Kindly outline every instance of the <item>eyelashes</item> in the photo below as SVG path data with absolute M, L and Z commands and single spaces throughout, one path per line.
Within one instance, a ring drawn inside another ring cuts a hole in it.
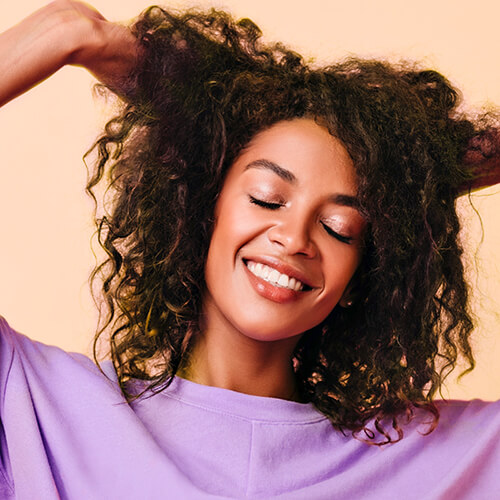
M 342 235 L 338 233 L 333 230 L 328 226 L 326 224 L 322 223 L 323 227 L 325 228 L 326 232 L 335 238 L 344 243 L 349 244 L 353 241 L 353 238 L 348 236 Z
M 268 202 L 254 197 L 249 194 L 250 203 L 254 204 L 265 209 L 274 211 L 284 206 L 284 203 L 276 202 Z M 322 223 L 322 225 L 327 233 L 331 236 L 342 242 L 346 244 L 351 244 L 353 240 L 352 237 L 339 234 L 326 224 Z
M 256 198 L 250 195 L 249 197 L 251 203 L 270 210 L 276 210 L 283 206 L 283 204 L 282 203 L 274 202 L 267 202 Z

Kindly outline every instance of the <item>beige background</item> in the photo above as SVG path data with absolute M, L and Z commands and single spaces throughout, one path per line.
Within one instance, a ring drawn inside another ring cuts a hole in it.
M 95 261 L 90 246 L 93 229 L 90 217 L 92 205 L 84 193 L 86 173 L 81 157 L 96 136 L 106 116 L 104 104 L 91 98 L 91 76 L 80 68 L 68 67 L 0 111 L 0 162 L 2 170 L 0 188 L 1 262 L 0 311 L 14 328 L 37 340 L 71 350 L 88 353 L 97 318 L 88 289 L 87 278 Z M 468 108 L 500 104 L 500 78 L 498 22 L 500 15 L 500 3 L 495 0 L 440 0 L 412 2 L 397 0 L 310 0 L 306 2 L 285 0 L 243 0 L 209 1 L 199 0 L 198 6 L 225 6 L 239 17 L 249 17 L 260 25 L 268 39 L 284 41 L 305 55 L 321 61 L 332 61 L 350 54 L 398 59 L 403 58 L 418 59 L 443 72 L 462 89 Z M 478 324 L 474 339 L 479 367 L 458 384 L 450 378 L 446 397 L 500 399 L 500 356 L 499 301 L 500 279 L 495 252 L 500 242 L 500 186 L 473 196 L 473 202 L 483 219 L 484 241 L 476 254 L 481 235 L 479 222 L 466 201 L 462 199 L 464 235 L 468 248 L 467 265 L 474 294 Z M 95 0 L 94 4 L 108 19 L 129 20 L 151 3 L 146 0 Z M 0 3 L 0 32 L 45 4 L 38 0 Z M 196 5 L 191 2 L 171 1 L 170 6 Z M 474 254 L 479 272 L 475 271 Z

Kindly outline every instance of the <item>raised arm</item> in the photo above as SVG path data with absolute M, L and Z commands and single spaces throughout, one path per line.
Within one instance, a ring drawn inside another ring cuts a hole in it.
M 464 158 L 464 166 L 470 176 L 469 180 L 463 182 L 458 189 L 459 195 L 461 195 L 500 183 L 500 128 L 489 128 L 471 140 Z
M 102 82 L 119 92 L 127 93 L 131 90 L 127 88 L 127 76 L 136 63 L 140 50 L 135 38 L 127 27 L 109 22 L 93 8 L 86 4 L 71 0 L 56 0 L 37 11 L 4 33 L 0 35 L 0 106 L 28 90 L 51 75 L 66 64 L 80 65 L 86 68 Z

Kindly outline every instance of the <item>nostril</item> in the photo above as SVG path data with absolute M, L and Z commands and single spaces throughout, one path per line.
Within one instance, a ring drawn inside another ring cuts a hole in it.
M 287 252 L 291 254 L 300 254 L 311 257 L 315 255 L 314 245 L 310 238 L 310 236 L 305 228 L 301 228 L 299 222 L 295 221 L 295 223 L 291 223 L 285 227 L 284 225 L 276 226 L 270 228 L 268 234 L 270 241 L 279 245 L 287 249 Z

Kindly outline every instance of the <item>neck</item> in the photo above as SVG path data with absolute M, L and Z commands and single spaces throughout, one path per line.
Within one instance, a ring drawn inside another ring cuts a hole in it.
M 183 361 L 176 374 L 180 377 L 200 384 L 218 387 L 252 395 L 276 398 L 300 402 L 299 393 L 295 375 L 292 364 L 292 353 L 301 335 L 293 337 L 272 341 L 257 340 L 230 328 L 225 328 L 222 324 L 211 322 L 196 337 L 188 359 Z

